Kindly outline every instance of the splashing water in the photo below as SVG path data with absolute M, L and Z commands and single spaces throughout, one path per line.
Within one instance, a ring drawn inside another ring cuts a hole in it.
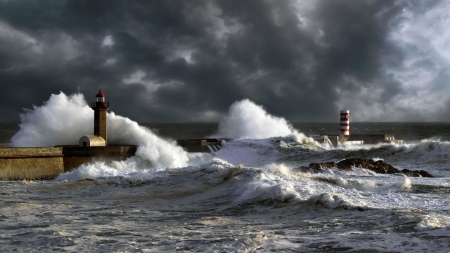
M 264 110 L 262 106 L 257 105 L 248 99 L 246 99 L 233 103 L 230 107 L 228 117 L 220 122 L 218 133 L 213 136 L 218 137 L 237 139 L 261 139 L 273 137 L 286 136 L 293 136 L 297 141 L 302 142 L 306 141 L 311 142 L 315 142 L 311 139 L 306 137 L 303 133 L 299 133 L 296 129 L 283 118 L 280 118 L 269 114 Z
M 59 179 L 75 180 L 90 177 L 130 176 L 139 171 L 150 174 L 154 171 L 169 168 L 177 168 L 209 162 L 212 158 L 210 155 L 194 156 L 186 152 L 174 142 L 161 139 L 148 129 L 129 119 L 110 112 L 108 118 L 109 143 L 118 145 L 123 144 L 139 145 L 135 156 L 124 161 L 107 164 L 99 162 L 84 164 L 74 171 L 61 175 Z M 20 131 L 11 139 L 13 147 L 31 147 L 65 145 L 77 145 L 79 138 L 87 134 L 92 134 L 93 124 L 93 111 L 87 104 L 82 94 L 68 96 L 61 92 L 57 95 L 51 95 L 49 100 L 41 106 L 33 106 L 32 110 L 27 110 L 21 116 Z M 273 116 L 268 113 L 261 107 L 246 99 L 235 103 L 230 107 L 229 117 L 220 123 L 218 135 L 234 138 L 247 139 L 251 138 L 258 139 L 280 136 L 290 136 L 297 141 L 313 141 L 297 131 L 284 119 Z
M 258 244 L 262 251 L 269 250 L 268 245 L 276 245 L 273 249 L 307 251 L 376 249 L 382 251 L 421 252 L 425 251 L 442 252 L 448 248 L 448 234 L 450 230 L 448 169 L 450 142 L 427 142 L 404 145 L 383 145 L 354 149 L 320 149 L 296 140 L 308 140 L 285 120 L 269 115 L 263 108 L 248 100 L 233 103 L 228 117 L 220 125 L 219 134 L 239 140 L 226 141 L 221 149 L 211 154 L 185 152 L 173 142 L 161 139 L 148 129 L 129 119 L 110 112 L 108 116 L 110 143 L 139 145 L 136 155 L 124 161 L 86 163 L 71 172 L 61 174 L 56 181 L 34 183 L 28 181 L 2 184 L 2 197 L 6 199 L 0 207 L 2 222 L 11 233 L 23 235 L 24 228 L 28 231 L 12 244 L 9 238 L 4 239 L 10 250 L 19 245 L 48 247 L 49 242 L 73 252 L 92 242 L 91 249 L 105 245 L 104 235 L 109 237 L 108 248 L 117 251 L 130 246 L 137 236 L 148 238 L 148 245 L 162 252 L 189 249 L 212 252 L 210 245 L 229 246 L 230 251 L 244 251 L 234 245 L 243 245 L 252 251 Z M 51 97 L 43 106 L 35 106 L 22 115 L 21 129 L 13 138 L 13 146 L 27 146 L 76 145 L 81 136 L 93 132 L 93 112 L 81 94 L 67 96 L 62 93 Z M 322 173 L 303 172 L 297 167 L 311 162 L 336 161 L 350 157 L 364 157 L 389 162 L 401 169 L 424 169 L 442 178 L 408 178 L 401 175 L 381 174 L 355 167 L 352 171 L 341 171 L 336 168 L 325 169 Z M 168 249 L 169 241 L 165 238 L 175 238 L 174 247 Z M 250 231 L 261 233 L 261 241 L 248 239 L 259 237 Z M 71 242 L 67 234 L 74 234 L 77 241 Z M 152 231 L 148 232 L 148 222 L 152 222 Z M 203 248 L 205 240 L 212 242 Z M 88 177 L 96 180 L 81 180 Z
M 62 145 L 73 145 L 77 144 L 80 137 L 87 134 L 92 134 L 93 128 L 93 111 L 86 103 L 82 94 L 77 94 L 70 96 L 66 96 L 62 91 L 59 95 L 52 94 L 47 102 L 42 106 L 33 106 L 33 109 L 26 109 L 24 114 L 19 115 L 21 119 L 20 130 L 12 137 L 11 142 L 13 147 L 36 147 Z
M 71 96 L 67 96 L 62 92 L 57 95 L 51 95 L 49 101 L 45 102 L 43 106 L 33 106 L 33 110 L 27 110 L 21 117 L 22 122 L 18 133 L 12 137 L 12 145 L 15 147 L 31 147 L 65 145 L 77 145 L 80 137 L 87 134 L 92 134 L 93 128 L 93 111 L 86 103 L 82 94 L 76 94 Z M 136 155 L 141 159 L 147 162 L 146 166 L 153 168 L 170 168 L 187 166 L 189 158 L 185 151 L 174 143 L 162 139 L 155 135 L 148 129 L 127 118 L 115 114 L 112 112 L 108 114 L 108 122 L 109 140 L 111 144 L 126 144 L 139 145 Z

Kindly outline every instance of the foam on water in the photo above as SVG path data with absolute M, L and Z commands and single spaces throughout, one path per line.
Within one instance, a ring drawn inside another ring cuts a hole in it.
M 43 106 L 34 106 L 32 110 L 27 110 L 21 116 L 20 130 L 12 138 L 12 145 L 16 147 L 31 147 L 65 145 L 77 145 L 80 137 L 87 134 L 92 134 L 93 124 L 93 111 L 85 102 L 83 95 L 79 94 L 68 96 L 61 92 L 59 95 L 51 95 L 49 101 L 45 102 Z M 130 144 L 139 145 L 135 157 L 124 162 L 124 164 L 116 163 L 112 167 L 103 163 L 95 163 L 92 165 L 82 165 L 80 175 L 88 175 L 93 177 L 109 175 L 114 176 L 120 175 L 121 171 L 128 173 L 130 171 L 142 169 L 160 169 L 182 167 L 187 166 L 190 160 L 188 155 L 182 148 L 178 146 L 172 141 L 162 139 L 154 134 L 148 129 L 127 118 L 116 115 L 113 111 L 108 114 L 108 135 L 110 144 Z M 96 169 L 88 169 L 93 166 Z M 60 177 L 64 178 L 65 174 Z
M 2 196 L 10 200 L 0 205 L 8 229 L 20 235 L 22 226 L 33 233 L 26 239 L 32 246 L 43 230 L 49 233 L 47 240 L 59 233 L 66 239 L 66 234 L 76 233 L 77 246 L 89 244 L 89 250 L 106 244 L 99 237 L 106 236 L 127 243 L 139 238 L 158 251 L 190 250 L 205 251 L 252 251 L 261 247 L 265 250 L 287 250 L 344 251 L 372 249 L 382 251 L 410 251 L 421 252 L 427 249 L 437 252 L 449 245 L 447 235 L 450 230 L 448 173 L 436 165 L 449 163 L 450 144 L 446 142 L 427 142 L 399 145 L 379 145 L 325 149 L 293 128 L 286 120 L 271 115 L 247 99 L 234 103 L 230 108 L 230 114 L 220 125 L 218 136 L 236 139 L 224 143 L 221 149 L 211 154 L 187 153 L 173 141 L 161 139 L 151 131 L 124 117 L 109 113 L 108 120 L 111 143 L 139 145 L 136 155 L 126 160 L 108 163 L 96 162 L 85 164 L 70 172 L 60 175 L 56 182 L 34 183 L 2 183 Z M 65 144 L 76 144 L 81 136 L 92 132 L 93 113 L 80 94 L 69 96 L 62 94 L 54 95 L 42 106 L 27 110 L 22 116 L 21 130 L 13 137 L 13 146 L 49 146 Z M 441 171 L 442 178 L 409 178 L 402 175 L 377 174 L 357 167 L 352 171 L 341 171 L 336 168 L 327 169 L 317 174 L 300 172 L 297 167 L 313 162 L 336 161 L 351 157 L 360 157 L 386 161 L 401 169 L 425 168 L 433 172 Z M 43 216 L 50 218 L 56 225 L 47 229 Z M 138 230 L 139 236 L 126 234 Z M 22 216 L 24 226 L 16 223 Z M 35 217 L 35 224 L 30 224 L 30 217 Z M 175 249 L 174 244 L 188 246 Z M 152 223 L 152 231 L 148 230 L 148 222 Z M 38 208 L 44 213 L 33 213 Z M 81 179 L 94 178 L 94 182 Z M 14 216 L 18 212 L 27 215 Z M 86 240 L 86 232 L 91 240 Z
M 230 107 L 229 116 L 220 123 L 217 136 L 238 139 L 224 143 L 222 148 L 213 154 L 188 154 L 173 141 L 161 139 L 148 129 L 127 118 L 116 115 L 112 112 L 108 114 L 109 142 L 116 144 L 132 144 L 139 145 L 135 156 L 123 161 L 107 163 L 99 162 L 84 164 L 77 169 L 59 176 L 57 181 L 91 178 L 97 179 L 122 177 L 135 182 L 150 180 L 156 175 L 160 176 L 172 169 L 179 168 L 186 173 L 198 170 L 200 165 L 216 174 L 218 160 L 222 169 L 231 170 L 239 165 L 245 167 L 249 176 L 234 189 L 235 202 L 243 202 L 256 199 L 270 199 L 276 201 L 303 201 L 320 204 L 328 208 L 360 206 L 389 208 L 394 202 L 399 209 L 409 206 L 420 207 L 423 203 L 421 198 L 416 204 L 406 203 L 402 192 L 409 191 L 413 184 L 409 178 L 400 178 L 393 180 L 392 176 L 379 175 L 363 169 L 356 169 L 352 172 L 345 172 L 334 169 L 325 170 L 323 174 L 307 177 L 298 175 L 282 162 L 299 155 L 305 160 L 341 156 L 372 156 L 378 160 L 387 157 L 391 160 L 422 161 L 426 162 L 446 155 L 450 149 L 450 144 L 446 142 L 425 142 L 407 145 L 378 145 L 353 149 L 324 150 L 313 141 L 297 131 L 284 119 L 270 115 L 261 107 L 246 99 L 235 103 Z M 48 146 L 64 144 L 76 144 L 80 136 L 91 133 L 93 126 L 93 113 L 81 94 L 69 96 L 61 93 L 53 96 L 42 106 L 35 106 L 21 115 L 22 122 L 20 131 L 11 139 L 14 146 Z M 363 179 L 369 175 L 371 180 Z
M 436 214 L 428 214 L 423 216 L 420 222 L 415 228 L 416 230 L 421 231 L 426 231 L 445 228 L 446 229 L 450 230 L 450 216 L 446 215 Z
M 281 202 L 285 202 L 300 198 L 300 196 L 290 181 L 285 179 L 291 174 L 286 167 L 282 165 L 269 164 L 262 168 L 262 173 L 257 173 L 249 180 L 245 183 L 240 183 L 234 193 L 236 197 L 234 202 L 239 202 L 258 199 L 260 200 L 264 200 L 268 199 Z

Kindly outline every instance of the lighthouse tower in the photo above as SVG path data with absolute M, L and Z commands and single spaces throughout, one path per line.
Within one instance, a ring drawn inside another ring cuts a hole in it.
M 91 107 L 94 111 L 94 135 L 102 137 L 105 141 L 106 146 L 107 144 L 107 111 L 109 108 L 109 102 L 105 102 L 105 96 L 100 89 L 99 92 L 96 96 L 96 102 L 91 102 Z
M 341 135 L 345 135 L 347 136 L 349 135 L 350 125 L 350 115 L 349 110 L 341 110 L 340 113 L 340 131 Z

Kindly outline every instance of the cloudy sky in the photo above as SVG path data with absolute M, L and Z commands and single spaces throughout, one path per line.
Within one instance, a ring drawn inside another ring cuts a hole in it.
M 450 121 L 450 1 L 288 0 L 197 0 L 193 1 L 167 0 L 121 1 L 117 0 L 74 1 L 56 0 L 40 1 L 0 0 L 0 121 L 18 121 L 23 108 L 42 105 L 53 94 L 75 94 L 79 88 L 88 101 L 93 101 L 100 85 L 111 104 L 111 111 L 140 122 L 218 121 L 225 115 L 233 102 L 247 98 L 262 106 L 270 113 L 293 122 L 336 122 L 340 109 L 350 109 L 353 121 Z

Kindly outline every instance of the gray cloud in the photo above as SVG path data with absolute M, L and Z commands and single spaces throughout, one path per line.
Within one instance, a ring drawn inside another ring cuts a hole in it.
M 177 121 L 201 121 L 220 120 L 234 101 L 247 98 L 263 106 L 271 113 L 293 121 L 336 121 L 339 109 L 351 109 L 354 120 L 392 121 L 401 120 L 427 120 L 442 121 L 448 115 L 449 101 L 446 69 L 450 68 L 448 48 L 450 37 L 446 30 L 449 21 L 442 18 L 449 3 L 437 1 L 425 2 L 407 1 L 289 1 L 169 1 L 19 1 L 0 1 L 0 92 L 1 96 L 0 121 L 17 121 L 22 108 L 41 104 L 53 93 L 64 92 L 68 94 L 76 92 L 79 86 L 89 103 L 100 85 L 111 102 L 111 110 L 134 120 L 150 122 Z

